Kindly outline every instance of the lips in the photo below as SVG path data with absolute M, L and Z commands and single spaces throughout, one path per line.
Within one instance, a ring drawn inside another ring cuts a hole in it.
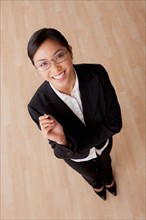
M 52 77 L 53 79 L 58 80 L 62 79 L 64 77 L 65 71 L 60 74 L 56 75 Z

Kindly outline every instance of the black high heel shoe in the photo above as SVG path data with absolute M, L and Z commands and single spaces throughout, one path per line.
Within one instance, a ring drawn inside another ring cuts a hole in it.
M 114 184 L 110 187 L 105 186 L 108 191 L 113 195 L 116 196 L 117 195 L 117 191 L 116 182 L 114 180 Z
M 106 200 L 106 190 L 104 186 L 102 190 L 98 192 L 94 190 L 97 195 L 104 200 Z

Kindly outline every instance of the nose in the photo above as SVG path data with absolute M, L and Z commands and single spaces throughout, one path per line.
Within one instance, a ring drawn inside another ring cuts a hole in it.
M 50 70 L 52 73 L 56 73 L 60 71 L 61 70 L 61 66 L 55 62 L 54 61 L 53 59 L 51 62 L 51 65 Z

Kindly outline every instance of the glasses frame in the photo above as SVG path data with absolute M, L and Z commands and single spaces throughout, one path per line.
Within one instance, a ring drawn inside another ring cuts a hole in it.
M 35 66 L 36 69 L 40 72 L 44 72 L 48 70 L 49 69 L 50 69 L 51 65 L 51 63 L 53 60 L 56 64 L 64 62 L 66 60 L 69 53 L 68 49 L 64 50 L 61 51 L 64 52 L 66 55 L 66 57 L 62 60 L 58 62 L 57 59 L 57 57 L 59 53 L 54 56 L 54 58 L 53 58 L 49 61 L 44 61 L 47 62 L 49 65 L 49 67 L 46 67 L 48 68 L 44 70 L 40 70 L 39 67 L 40 66 Z

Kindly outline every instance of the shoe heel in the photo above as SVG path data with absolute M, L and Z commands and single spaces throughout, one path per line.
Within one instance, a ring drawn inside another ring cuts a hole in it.
M 95 192 L 101 199 L 106 200 L 106 191 L 105 186 L 102 191 L 98 192 L 94 190 Z
M 114 182 L 114 183 L 112 187 L 106 187 L 106 188 L 112 195 L 116 196 L 117 194 L 117 189 L 115 181 Z

